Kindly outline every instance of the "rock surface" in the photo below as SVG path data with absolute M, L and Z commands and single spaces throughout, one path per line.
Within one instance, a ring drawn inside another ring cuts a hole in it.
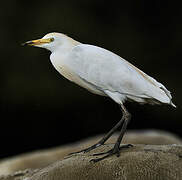
M 120 157 L 112 156 L 108 158 L 96 163 L 90 162 L 90 160 L 97 157 L 93 157 L 93 153 L 104 152 L 108 150 L 114 146 L 110 144 L 98 148 L 89 153 L 81 153 L 67 157 L 65 159 L 56 162 L 46 167 L 33 172 L 24 173 L 15 176 L 4 177 L 0 178 L 0 180 L 23 180 L 21 179 L 28 180 L 178 180 L 182 179 L 182 145 L 134 145 L 134 147 L 122 150 Z
M 124 138 L 124 143 L 140 144 L 128 149 L 123 149 L 119 158 L 113 156 L 97 163 L 90 162 L 90 160 L 94 158 L 93 153 L 104 152 L 110 149 L 113 145 L 111 144 L 105 145 L 94 150 L 88 153 L 80 153 L 76 155 L 66 156 L 69 152 L 77 151 L 81 148 L 86 147 L 96 142 L 100 139 L 100 136 L 69 145 L 46 150 L 39 151 L 22 155 L 1 161 L 0 166 L 0 175 L 4 174 L 5 175 L 0 177 L 0 180 L 19 180 L 23 179 L 28 180 L 59 180 L 57 179 L 66 180 L 88 180 L 92 179 L 99 180 L 105 179 L 114 180 L 122 180 L 129 179 L 136 180 L 140 179 L 151 180 L 155 179 L 160 180 L 173 180 L 182 179 L 182 145 L 158 145 L 161 144 L 182 144 L 181 140 L 177 137 L 169 133 L 161 131 L 151 131 L 135 132 L 137 131 L 127 133 Z M 116 135 L 108 142 L 110 143 L 114 142 L 117 136 Z M 23 170 L 27 168 L 35 169 L 33 170 Z M 155 145 L 142 145 L 151 143 Z

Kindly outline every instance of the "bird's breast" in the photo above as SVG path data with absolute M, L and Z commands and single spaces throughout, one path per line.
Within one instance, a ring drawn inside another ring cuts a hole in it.
M 51 61 L 56 70 L 63 76 L 67 79 L 75 83 L 91 92 L 95 94 L 96 94 L 100 95 L 105 96 L 105 93 L 89 83 L 80 78 L 79 75 L 76 74 L 69 65 L 64 62 L 63 59 L 61 62 L 61 59 L 56 60 L 56 58 L 52 58 L 51 56 Z

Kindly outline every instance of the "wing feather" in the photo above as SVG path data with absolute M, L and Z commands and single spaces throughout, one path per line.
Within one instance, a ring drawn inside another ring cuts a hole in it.
M 126 95 L 127 98 L 135 100 L 136 98 L 147 99 L 154 99 L 162 103 L 166 103 L 171 104 L 171 100 L 172 98 L 170 92 L 162 84 L 158 82 L 153 78 L 149 76 L 122 58 L 115 54 L 105 49 L 90 45 L 82 44 L 73 48 L 68 58 L 67 59 L 67 63 L 72 69 L 82 80 L 84 80 L 98 89 L 105 92 L 106 91 L 115 92 Z

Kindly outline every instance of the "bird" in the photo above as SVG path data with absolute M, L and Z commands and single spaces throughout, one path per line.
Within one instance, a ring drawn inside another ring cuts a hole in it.
M 82 152 L 86 153 L 104 144 L 120 126 L 121 129 L 119 135 L 113 147 L 108 152 L 93 154 L 98 156 L 90 161 L 96 162 L 100 161 L 115 154 L 118 158 L 122 149 L 134 146 L 130 144 L 121 144 L 122 139 L 127 128 L 128 123 L 131 119 L 131 115 L 123 104 L 127 101 L 133 101 L 142 104 L 165 104 L 177 107 L 173 103 L 171 94 L 165 86 L 124 59 L 116 54 L 103 48 L 93 45 L 81 43 L 62 33 L 54 32 L 47 34 L 40 39 L 28 41 L 23 44 L 47 49 L 51 52 L 50 56 L 50 60 L 55 69 L 63 76 L 72 82 L 73 82 L 86 89 L 92 93 L 103 96 L 106 96 L 110 98 L 119 105 L 122 112 L 122 117 L 119 121 L 101 140 L 89 147 L 79 151 L 70 154 L 74 154 Z

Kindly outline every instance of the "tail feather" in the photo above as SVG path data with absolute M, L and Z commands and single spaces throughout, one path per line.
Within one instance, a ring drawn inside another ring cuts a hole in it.
M 174 107 L 175 108 L 177 108 L 175 104 L 171 101 L 170 105 Z
M 176 106 L 172 101 L 172 97 L 170 91 L 168 91 L 165 87 L 165 86 L 160 83 L 156 81 L 157 82 L 156 85 L 158 85 L 153 88 L 157 89 L 153 92 L 157 92 L 153 94 L 153 98 L 162 103 L 169 104 L 174 107 L 176 108 Z
M 170 91 L 167 90 L 165 86 L 157 81 L 153 78 L 149 76 L 148 78 L 150 78 L 150 79 L 153 83 L 154 86 L 152 86 L 152 91 L 149 92 L 152 93 L 150 97 L 153 98 L 161 103 L 169 104 L 174 107 L 176 108 L 176 106 L 172 101 L 172 97 Z
M 170 91 L 168 91 L 161 83 L 162 86 L 159 88 L 162 89 L 169 98 L 170 99 L 170 103 L 169 104 L 174 107 L 176 108 L 176 106 L 172 101 L 172 97 Z

